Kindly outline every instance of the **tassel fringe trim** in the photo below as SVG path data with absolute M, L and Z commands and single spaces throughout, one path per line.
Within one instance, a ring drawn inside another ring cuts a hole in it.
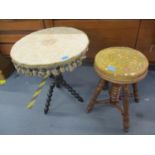
M 37 76 L 42 77 L 49 76 L 53 75 L 56 76 L 62 73 L 68 71 L 66 72 L 70 72 L 74 70 L 74 69 L 82 64 L 82 60 L 85 59 L 85 56 L 83 56 L 78 59 L 62 66 L 59 66 L 55 68 L 39 68 L 41 69 L 37 68 L 28 68 L 21 66 L 16 63 L 14 63 L 14 65 L 18 73 L 21 73 L 25 75 L 32 76 Z

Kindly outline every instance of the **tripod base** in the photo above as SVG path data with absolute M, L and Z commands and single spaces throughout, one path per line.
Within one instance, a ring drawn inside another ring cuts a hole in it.
M 64 87 L 75 97 L 78 101 L 83 102 L 83 99 L 71 86 L 64 80 L 62 75 L 61 75 L 54 77 L 49 77 L 54 79 L 54 81 L 50 86 L 48 94 L 47 99 L 44 110 L 44 113 L 47 114 L 49 110 L 50 105 L 53 93 L 55 87 L 60 88 L 63 86 Z

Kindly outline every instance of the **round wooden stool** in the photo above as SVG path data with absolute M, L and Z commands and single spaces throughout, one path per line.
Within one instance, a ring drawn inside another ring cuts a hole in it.
M 132 84 L 133 88 L 133 95 L 135 99 L 136 103 L 137 102 L 139 101 L 137 83 L 138 81 L 143 79 L 147 74 L 148 66 L 148 61 L 146 57 L 140 52 L 134 49 L 126 47 L 112 47 L 101 50 L 97 55 L 96 54 L 94 66 L 97 73 L 101 78 L 91 99 L 88 105 L 87 110 L 89 112 L 93 109 L 94 105 L 98 103 L 109 103 L 114 106 L 122 113 L 124 130 L 128 131 L 129 126 L 128 99 L 131 95 L 129 92 L 129 84 Z M 106 100 L 103 100 L 97 101 L 97 98 L 103 89 L 104 86 L 107 81 L 112 83 L 109 93 L 110 98 Z M 123 105 L 118 105 L 119 101 L 122 97 L 123 99 Z
M 82 102 L 83 102 L 83 98 L 64 80 L 62 74 L 65 72 L 73 71 L 76 68 L 81 65 L 86 53 L 88 49 L 89 41 L 88 36 L 82 31 L 72 27 L 53 27 L 34 32 L 24 37 L 15 43 L 11 51 L 11 57 L 17 71 L 18 72 L 30 76 L 39 76 L 44 78 L 43 82 L 40 83 L 38 88 L 27 107 L 30 108 L 34 105 L 36 98 L 41 91 L 41 89 L 45 83 L 45 81 L 48 77 L 52 78 L 47 99 L 45 106 L 44 113 L 47 114 L 49 110 L 50 104 L 52 97 L 54 88 L 56 87 L 60 88 L 62 86 L 66 88 L 75 98 Z

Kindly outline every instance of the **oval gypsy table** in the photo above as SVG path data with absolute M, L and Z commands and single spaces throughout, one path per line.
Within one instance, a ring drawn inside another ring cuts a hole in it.
M 62 74 L 66 71 L 73 71 L 77 67 L 81 65 L 87 51 L 88 50 L 89 40 L 87 36 L 83 31 L 70 27 L 52 27 L 54 28 L 49 28 L 37 31 L 30 34 L 24 37 L 15 43 L 11 50 L 11 57 L 17 72 L 30 76 L 38 76 L 44 78 L 43 82 L 39 85 L 38 89 L 34 95 L 29 106 L 31 108 L 42 87 L 44 84 L 45 80 L 49 77 L 54 80 L 50 86 L 48 97 L 45 106 L 44 113 L 46 114 L 48 113 L 53 90 L 55 86 L 59 88 L 63 86 L 69 90 L 73 96 L 75 96 L 79 101 L 83 101 L 82 97 L 69 85 L 66 82 L 63 78 Z

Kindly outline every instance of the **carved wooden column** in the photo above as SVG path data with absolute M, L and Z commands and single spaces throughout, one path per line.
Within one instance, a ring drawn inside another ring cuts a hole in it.
M 138 89 L 138 85 L 139 84 L 136 83 L 132 84 L 134 97 L 136 103 L 137 102 L 138 103 L 139 102 Z
M 96 103 L 96 100 L 99 95 L 101 92 L 101 90 L 102 92 L 105 84 L 105 80 L 101 79 L 100 79 L 97 85 L 96 89 L 91 98 L 87 108 L 87 112 L 93 111 L 92 110 L 93 108 Z
M 127 85 L 123 85 L 123 115 L 122 113 L 123 117 L 123 121 L 124 131 L 127 132 L 128 132 L 129 126 L 129 104 L 128 106 L 129 102 L 129 86 Z
M 110 103 L 113 105 L 117 104 L 119 101 L 120 93 L 121 89 L 121 85 L 119 84 L 114 84 L 113 82 L 110 92 Z

